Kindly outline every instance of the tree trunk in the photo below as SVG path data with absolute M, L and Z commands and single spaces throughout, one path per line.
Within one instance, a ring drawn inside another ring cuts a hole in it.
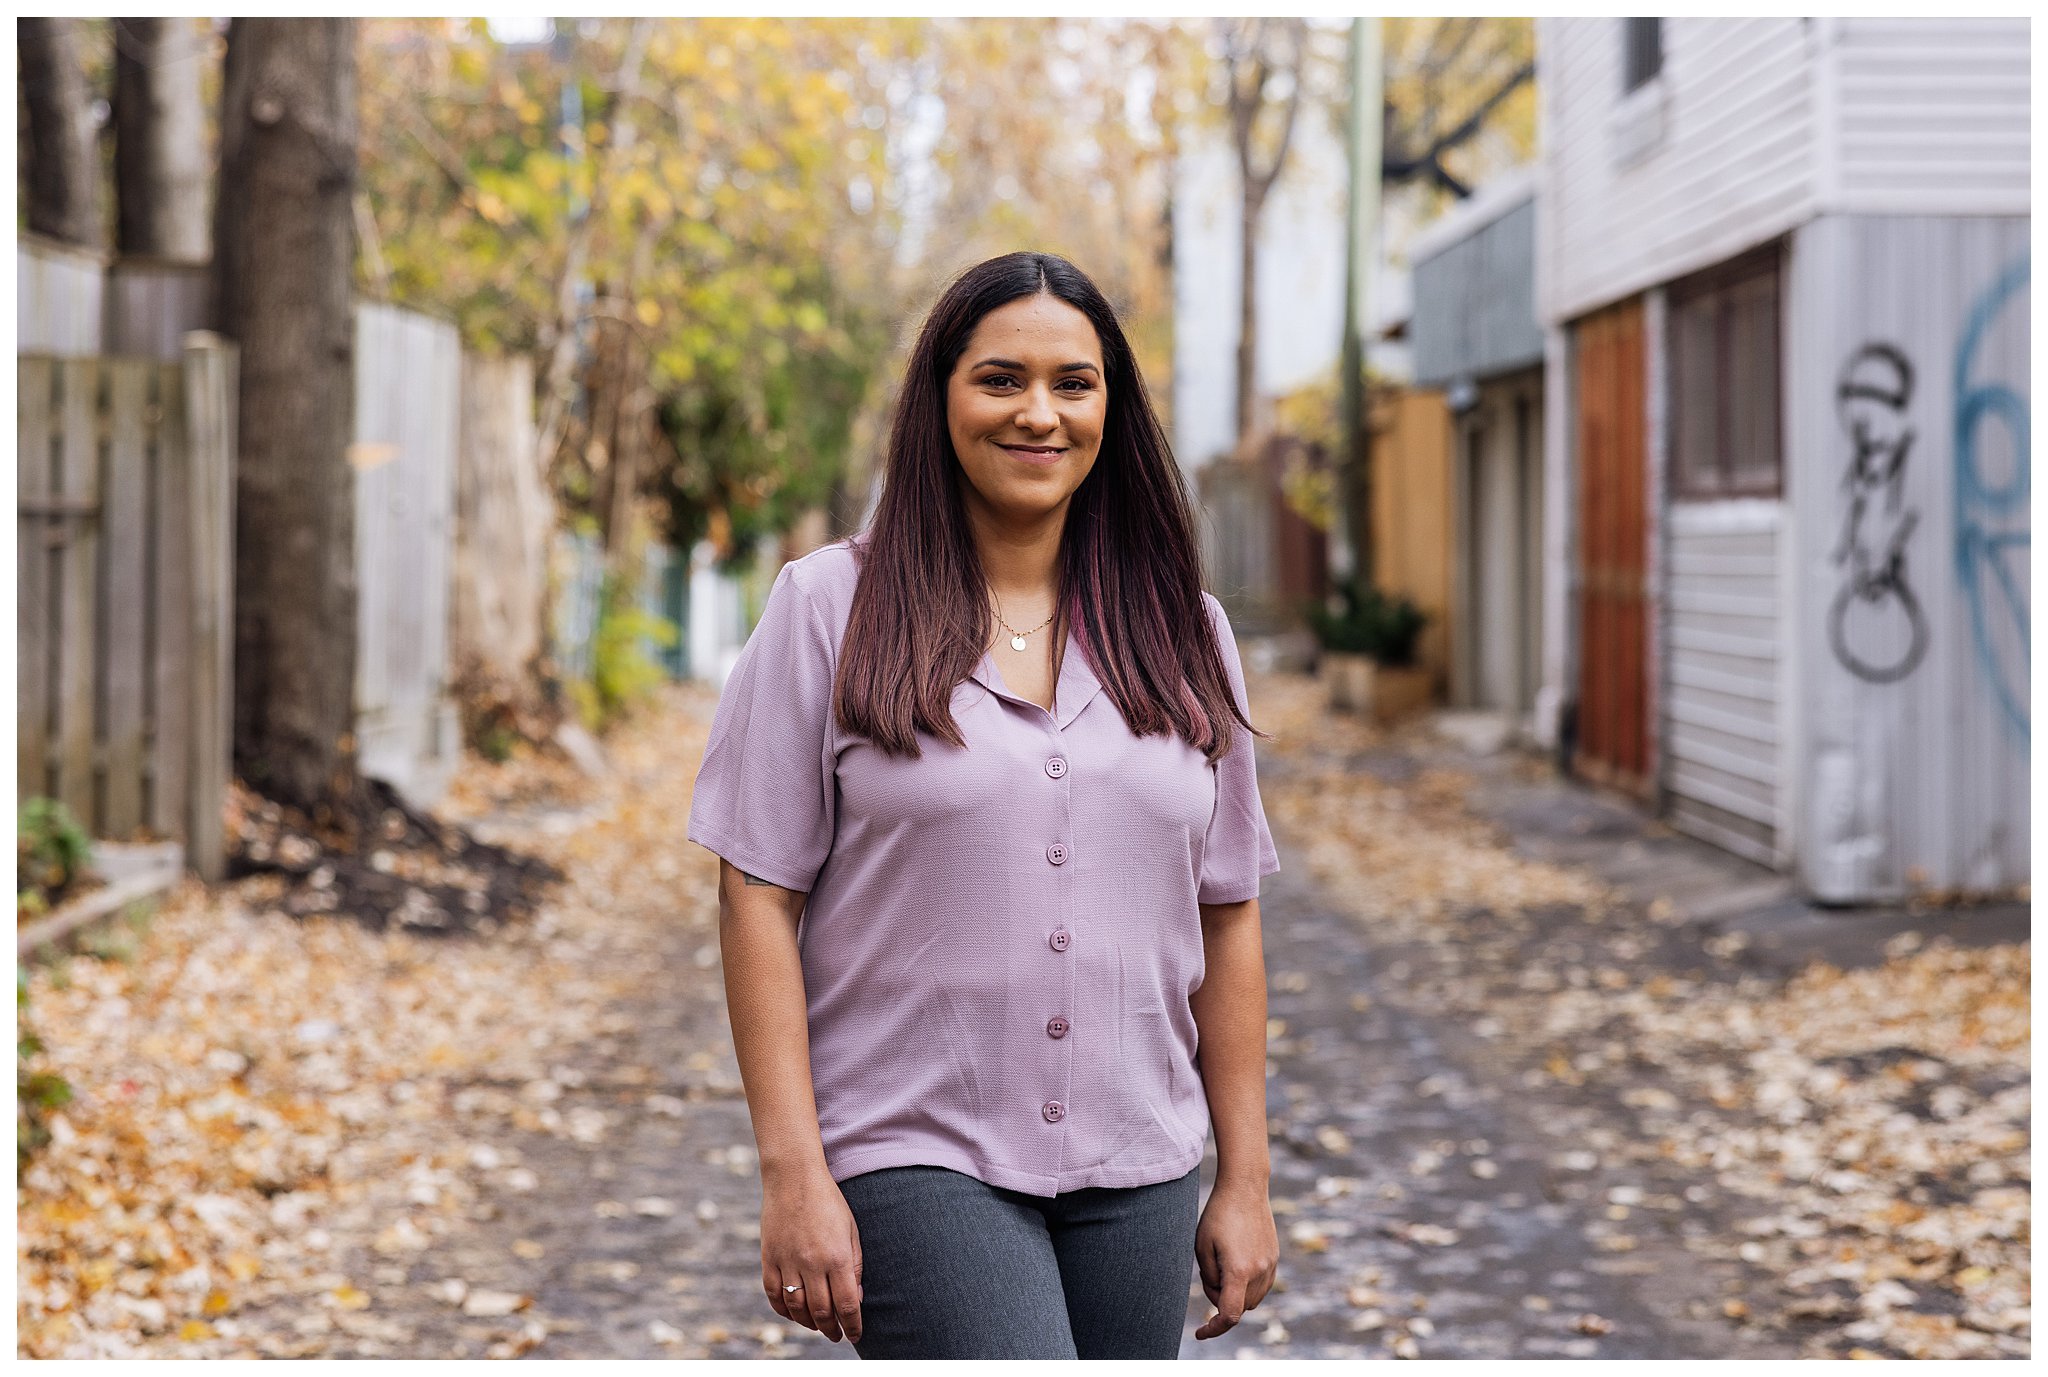
M 219 300 L 229 305 L 222 327 L 241 347 L 236 515 L 235 761 L 245 781 L 262 793 L 350 833 L 360 793 L 354 726 L 357 618 L 353 471 L 347 458 L 353 414 L 352 201 L 357 181 L 357 84 L 353 19 L 237 19 L 230 29 L 224 97 Z
M 1256 411 L 1258 351 L 1257 347 L 1256 266 L 1259 221 L 1263 200 L 1252 185 L 1247 185 L 1241 200 L 1241 251 L 1240 334 L 1236 362 L 1237 454 L 1242 460 L 1250 457 L 1258 427 Z
M 1256 270 L 1259 223 L 1263 206 L 1285 164 L 1300 105 L 1304 55 L 1304 20 L 1280 20 L 1278 30 L 1269 33 L 1266 19 L 1256 19 L 1247 30 L 1225 26 L 1231 127 L 1240 177 L 1241 243 L 1240 335 L 1237 356 L 1236 454 L 1249 461 L 1265 426 L 1259 411 Z M 1259 168 L 1255 148 L 1258 116 L 1265 107 L 1269 78 L 1282 69 L 1291 76 L 1287 94 L 1278 106 L 1278 130 L 1267 166 Z
M 629 447 L 626 418 L 629 328 L 618 315 L 600 315 L 595 318 L 592 340 L 592 363 L 586 374 L 591 424 L 589 449 L 596 473 L 591 503 L 598 522 L 600 539 L 608 569 L 624 535 L 616 524 L 622 467 L 629 462 L 623 452 Z
M 104 239 L 99 210 L 97 146 L 91 100 L 81 59 L 78 21 L 72 18 L 18 18 L 17 23 L 19 75 L 27 129 L 26 216 L 28 230 L 77 245 L 98 248 Z
M 591 202 L 571 227 L 561 274 L 555 285 L 553 318 L 543 323 L 539 344 L 542 357 L 539 406 L 539 451 L 543 465 L 551 466 L 562 437 L 573 395 L 570 383 L 575 360 L 576 326 L 580 310 L 576 289 L 587 259 L 589 242 L 601 210 L 601 203 L 638 134 L 634 109 L 642 85 L 647 48 L 655 26 L 650 18 L 636 18 L 626 40 L 624 56 L 612 87 L 614 99 L 611 136 L 598 178 L 594 178 Z
M 121 252 L 200 264 L 208 259 L 206 135 L 200 91 L 200 57 L 209 39 L 192 19 L 140 18 L 113 20 L 115 71 L 113 118 L 115 131 L 116 247 Z
M 644 365 L 638 333 L 621 321 L 617 326 L 617 368 L 610 381 L 617 394 L 612 413 L 611 459 L 603 525 L 607 568 L 624 578 L 632 579 L 636 572 L 634 567 L 633 512 L 645 445 L 642 429 L 646 416 L 641 398 L 640 375 Z
M 239 42 L 232 21 L 222 62 L 218 163 L 216 171 L 211 260 L 209 324 L 215 332 L 232 339 L 241 311 L 242 266 L 245 228 L 248 224 L 249 185 L 244 170 L 244 121 L 230 112 L 245 111 L 249 97 L 249 54 L 246 36 Z

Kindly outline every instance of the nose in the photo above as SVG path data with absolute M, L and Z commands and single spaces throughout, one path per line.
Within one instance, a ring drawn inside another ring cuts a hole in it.
M 1016 418 L 1016 423 L 1020 429 L 1036 434 L 1050 434 L 1059 424 L 1058 414 L 1052 404 L 1048 387 L 1038 385 L 1029 389 L 1020 400 L 1020 409 Z

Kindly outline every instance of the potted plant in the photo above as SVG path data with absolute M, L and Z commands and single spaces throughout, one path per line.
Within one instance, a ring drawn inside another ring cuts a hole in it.
M 1306 602 L 1301 610 L 1321 649 L 1316 663 L 1332 710 L 1363 711 L 1369 708 L 1372 664 L 1367 650 L 1372 641 L 1371 629 L 1361 614 L 1359 597 L 1351 586 L 1345 584 L 1331 601 L 1339 604 L 1335 610 L 1327 603 Z
M 1428 616 L 1407 596 L 1389 597 L 1375 587 L 1346 585 L 1339 588 L 1336 608 L 1311 604 L 1303 611 L 1321 646 L 1320 671 L 1334 709 L 1367 712 L 1381 723 L 1393 721 L 1429 701 L 1430 683 L 1429 671 L 1416 664 L 1417 643 Z
M 1429 617 L 1407 596 L 1388 598 L 1374 593 L 1376 636 L 1370 655 L 1374 663 L 1369 710 L 1376 721 L 1388 724 L 1427 705 L 1432 694 L 1431 672 L 1417 663 L 1419 636 Z

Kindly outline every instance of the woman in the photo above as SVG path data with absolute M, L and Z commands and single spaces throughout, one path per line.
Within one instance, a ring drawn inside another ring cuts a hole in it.
M 1256 893 L 1278 863 L 1257 790 L 1242 671 L 1222 607 L 1200 587 L 1194 516 L 1119 322 L 1094 283 L 1063 258 L 1019 252 L 976 265 L 947 289 L 918 337 L 892 428 L 882 499 L 867 532 L 784 566 L 718 704 L 687 833 L 721 856 L 721 936 L 734 1041 L 760 1151 L 762 1282 L 775 1312 L 874 1357 L 1176 1357 L 1185 1320 L 1191 1253 L 1216 1311 L 1195 1337 L 1223 1334 L 1272 1287 L 1277 1262 L 1265 1118 L 1265 983 Z M 1213 1123 L 1219 1167 L 1198 1222 L 1200 1160 Z

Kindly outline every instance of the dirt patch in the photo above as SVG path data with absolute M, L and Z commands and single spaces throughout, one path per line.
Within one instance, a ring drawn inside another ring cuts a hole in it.
M 495 932 L 508 923 L 529 919 L 565 873 L 548 861 L 479 840 L 465 831 L 412 808 L 384 781 L 367 780 L 350 835 L 337 828 L 316 827 L 299 810 L 257 795 L 237 781 L 230 794 L 228 880 L 269 873 L 286 880 L 275 907 L 294 916 L 325 913 L 351 917 L 380 932 L 394 924 L 426 934 L 451 935 Z

